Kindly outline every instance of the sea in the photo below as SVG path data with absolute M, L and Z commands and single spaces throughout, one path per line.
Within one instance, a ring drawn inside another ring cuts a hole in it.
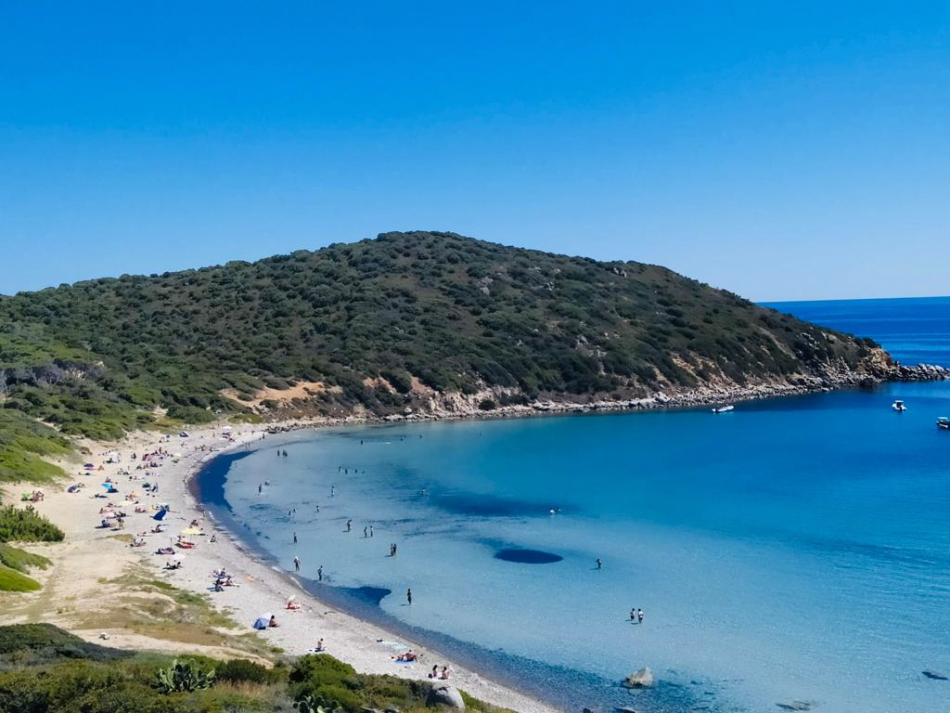
M 267 439 L 257 449 L 218 458 L 198 477 L 202 495 L 214 514 L 275 566 L 290 571 L 297 555 L 304 584 L 325 600 L 388 627 L 396 636 L 432 645 L 457 660 L 567 710 L 630 708 L 642 713 L 693 711 L 825 711 L 837 713 L 946 713 L 950 705 L 950 432 L 936 429 L 936 417 L 950 414 L 950 382 L 907 383 L 740 403 L 730 413 L 714 414 L 707 408 L 600 415 L 580 415 L 323 429 Z M 950 298 L 777 303 L 770 306 L 831 328 L 874 338 L 902 362 L 950 365 Z M 627 674 L 650 667 L 656 684 L 636 691 L 619 685 Z M 890 408 L 898 398 L 908 406 L 902 414 Z M 643 610 L 643 621 L 631 620 L 631 610 Z

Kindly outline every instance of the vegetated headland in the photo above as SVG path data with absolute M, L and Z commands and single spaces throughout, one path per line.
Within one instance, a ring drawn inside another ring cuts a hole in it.
M 135 450 L 162 453 L 162 491 L 184 523 L 204 518 L 183 482 L 202 459 L 221 449 L 220 436 L 205 428 L 187 450 L 186 463 L 157 448 L 185 424 L 233 423 L 251 437 L 307 424 L 529 414 L 549 411 L 636 408 L 712 403 L 876 383 L 948 377 L 940 367 L 900 366 L 874 341 L 821 328 L 653 265 L 631 262 L 601 262 L 491 244 L 449 233 L 411 232 L 260 260 L 158 275 L 105 278 L 0 298 L 0 487 L 20 482 L 53 483 L 83 459 L 114 469 Z M 34 505 L 0 508 L 0 589 L 5 597 L 25 597 L 15 609 L 17 621 L 53 621 L 86 634 L 103 625 L 122 631 L 121 648 L 183 647 L 218 658 L 237 656 L 284 666 L 281 650 L 252 637 L 227 632 L 242 627 L 207 601 L 205 572 L 179 574 L 178 587 L 153 575 L 128 546 L 133 537 L 91 529 L 100 502 L 56 492 Z M 86 674 L 116 687 L 118 699 L 178 710 L 212 710 L 226 698 L 247 705 L 277 699 L 353 710 L 398 703 L 403 710 L 424 707 L 432 688 L 359 675 L 342 665 L 301 663 L 272 674 L 240 663 L 217 666 L 231 677 L 225 686 L 210 683 L 211 661 L 199 658 L 177 668 L 167 657 L 125 660 L 124 655 L 91 647 L 52 629 L 0 629 L 0 670 L 0 705 L 20 705 L 19 690 L 51 706 L 86 699 L 109 703 L 96 686 L 54 701 L 59 680 Z M 229 568 L 244 575 L 246 588 L 227 606 L 244 617 L 266 605 L 277 609 L 292 585 L 230 540 L 190 561 L 209 564 L 226 555 Z M 369 673 L 380 673 L 378 631 L 308 601 L 307 613 L 334 634 L 341 651 Z M 460 669 L 462 682 L 498 705 L 541 711 L 547 707 Z M 158 682 L 177 678 L 205 686 L 166 691 Z M 154 502 L 137 500 L 135 517 L 149 519 Z M 470 708 L 491 711 L 493 706 L 465 697 Z M 64 646 L 83 663 L 62 662 Z M 342 676 L 348 683 L 341 690 L 324 691 Z M 285 645 L 303 647 L 288 629 Z
M 293 417 L 388 419 L 713 402 L 900 379 L 941 377 L 945 374 L 899 366 L 874 341 L 821 328 L 656 266 L 633 262 L 604 262 L 497 245 L 449 233 L 407 232 L 260 260 L 156 275 L 98 279 L 0 298 L 0 480 L 49 478 L 55 471 L 41 458 L 69 451 L 68 437 L 115 439 L 132 430 L 228 418 L 281 420 Z

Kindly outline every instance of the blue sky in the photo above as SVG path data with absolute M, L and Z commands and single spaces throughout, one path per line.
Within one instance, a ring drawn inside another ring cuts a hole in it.
M 900 2 L 514 2 L 48 3 L 0 3 L 0 294 L 106 275 L 182 269 L 359 239 L 392 229 L 446 229 L 493 241 L 572 254 L 658 263 L 759 300 L 933 295 L 950 293 L 950 2 Z

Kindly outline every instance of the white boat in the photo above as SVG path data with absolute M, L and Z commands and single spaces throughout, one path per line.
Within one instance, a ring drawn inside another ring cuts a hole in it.
M 892 405 L 892 409 L 897 412 L 903 412 L 907 410 L 905 405 L 902 400 L 896 400 Z
M 946 430 L 950 430 L 950 417 L 943 416 L 938 418 L 936 424 L 938 428 Z
M 712 408 L 712 413 L 717 414 L 726 413 L 734 410 L 734 405 L 725 405 L 721 406 Z

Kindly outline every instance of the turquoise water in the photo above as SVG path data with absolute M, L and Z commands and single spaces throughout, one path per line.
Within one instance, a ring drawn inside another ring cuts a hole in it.
M 950 414 L 950 383 L 926 383 L 747 403 L 722 416 L 701 410 L 337 429 L 297 435 L 280 443 L 289 457 L 275 456 L 276 443 L 208 471 L 203 484 L 253 541 L 288 570 L 296 553 L 308 578 L 324 567 L 323 595 L 387 623 L 567 707 L 626 705 L 645 712 L 693 710 L 764 711 L 801 701 L 821 711 L 946 711 L 950 700 L 950 683 L 921 673 L 950 674 L 950 435 L 933 427 L 936 416 Z M 631 671 L 651 666 L 661 685 L 633 694 L 614 685 Z M 628 623 L 631 606 L 644 609 L 643 625 Z M 904 415 L 889 409 L 895 397 L 909 403 Z M 398 556 L 388 557 L 391 542 L 398 542 Z M 412 587 L 414 603 L 406 605 L 405 590 Z M 375 536 L 362 537 L 371 523 Z

